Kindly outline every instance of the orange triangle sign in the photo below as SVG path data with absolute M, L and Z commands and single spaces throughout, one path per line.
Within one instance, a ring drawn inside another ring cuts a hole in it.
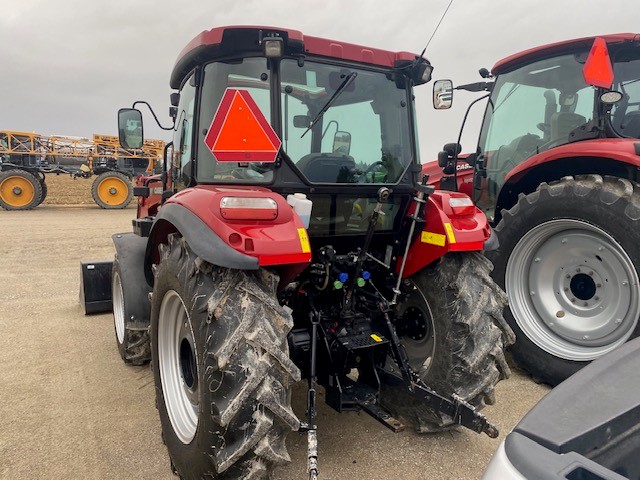
M 597 37 L 594 42 L 587 59 L 583 67 L 583 74 L 586 84 L 594 86 L 609 89 L 613 83 L 614 75 L 606 42 L 603 38 Z
M 205 143 L 211 151 L 217 161 L 226 162 L 274 162 L 276 158 L 281 145 L 281 141 L 247 90 L 227 89 L 221 101 L 205 138 Z

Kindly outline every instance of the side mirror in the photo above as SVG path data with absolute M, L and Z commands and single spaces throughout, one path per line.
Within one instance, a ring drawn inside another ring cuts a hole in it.
M 433 104 L 434 108 L 438 110 L 451 108 L 452 104 L 453 96 L 453 84 L 451 80 L 438 80 L 434 82 L 433 91 Z
M 351 134 L 347 132 L 342 131 L 338 131 L 334 134 L 333 147 L 333 153 L 338 153 L 344 155 L 348 155 L 350 151 L 351 139 Z
M 122 147 L 128 149 L 141 149 L 144 141 L 142 114 L 138 109 L 124 108 L 118 111 L 118 132 L 119 142 Z

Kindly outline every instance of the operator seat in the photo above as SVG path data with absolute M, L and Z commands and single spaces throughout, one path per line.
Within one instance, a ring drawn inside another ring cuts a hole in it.
M 351 179 L 355 170 L 355 162 L 353 157 L 346 155 L 335 153 L 312 153 L 302 157 L 296 164 L 309 181 L 316 183 L 348 183 Z
M 622 133 L 626 136 L 634 138 L 640 138 L 640 111 L 634 111 L 626 114 L 624 118 L 623 122 L 621 126 Z
M 583 116 L 575 113 L 567 112 L 558 112 L 551 115 L 550 124 L 550 131 L 551 133 L 550 140 L 553 141 L 561 139 L 568 139 L 570 132 L 581 125 L 586 124 L 586 118 Z

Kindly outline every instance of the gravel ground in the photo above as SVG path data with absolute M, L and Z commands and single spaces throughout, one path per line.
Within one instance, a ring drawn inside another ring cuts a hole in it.
M 131 231 L 131 219 L 136 215 L 133 205 L 124 210 L 102 210 L 94 205 L 56 206 L 46 202 L 33 211 L 17 212 L 0 211 L 0 356 L 0 478 L 15 479 L 50 478 L 113 478 L 172 479 L 167 453 L 160 438 L 160 426 L 154 403 L 153 379 L 149 367 L 126 367 L 117 353 L 111 314 L 84 316 L 78 302 L 80 260 L 104 260 L 113 258 L 112 233 Z M 478 479 L 500 440 L 548 390 L 515 370 L 511 379 L 501 382 L 497 389 L 497 404 L 483 411 L 501 430 L 500 439 L 495 440 L 464 430 L 433 435 L 418 435 L 410 431 L 394 434 L 365 414 L 338 414 L 319 401 L 319 454 L 322 479 Z M 293 463 L 276 471 L 275 478 L 281 480 L 305 478 L 306 458 L 306 437 L 292 432 L 287 442 Z M 299 415 L 304 415 L 305 385 L 299 385 L 294 395 L 294 408 Z M 90 192 L 90 181 L 78 179 L 76 186 Z M 47 180 L 52 194 L 55 185 Z

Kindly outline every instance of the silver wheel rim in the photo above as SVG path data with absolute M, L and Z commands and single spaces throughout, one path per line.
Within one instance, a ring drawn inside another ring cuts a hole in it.
M 505 284 L 511 311 L 517 324 L 527 337 L 540 348 L 557 357 L 575 361 L 590 361 L 614 349 L 628 340 L 635 329 L 640 311 L 640 289 L 637 273 L 631 260 L 622 247 L 607 233 L 595 226 L 579 220 L 559 219 L 540 224 L 525 234 L 516 245 L 508 260 L 505 275 Z
M 118 344 L 122 344 L 124 341 L 125 329 L 124 306 L 124 301 L 121 280 L 118 272 L 113 272 L 112 291 L 112 297 L 114 322 Z
M 181 298 L 175 291 L 169 290 L 163 298 L 159 314 L 158 333 L 158 365 L 166 409 L 175 434 L 182 443 L 187 444 L 193 440 L 197 429 L 199 408 L 198 403 L 198 393 L 197 372 L 195 364 L 196 354 L 189 318 Z

